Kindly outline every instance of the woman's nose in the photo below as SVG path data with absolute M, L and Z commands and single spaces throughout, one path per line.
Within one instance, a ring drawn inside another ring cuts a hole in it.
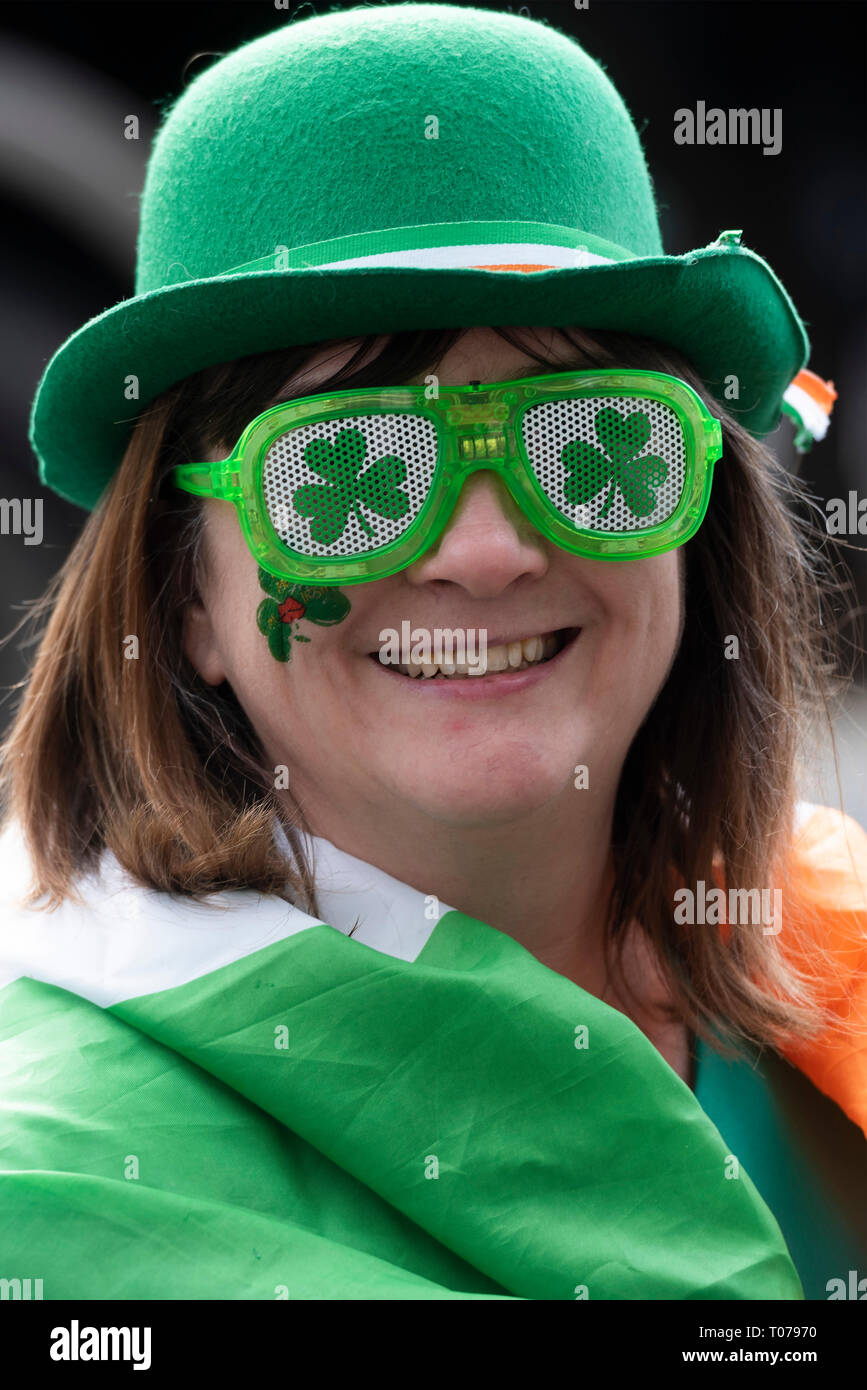
M 405 571 L 408 581 L 419 585 L 439 580 L 459 584 L 475 597 L 493 597 L 521 577 L 541 577 L 547 570 L 548 560 L 545 540 L 519 509 L 501 479 L 490 470 L 479 470 L 466 480 L 454 511 L 437 543 Z

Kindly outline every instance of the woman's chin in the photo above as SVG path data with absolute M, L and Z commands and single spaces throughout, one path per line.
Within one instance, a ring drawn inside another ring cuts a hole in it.
M 443 766 L 426 772 L 421 767 L 411 785 L 394 791 L 394 804 L 405 803 L 409 814 L 412 806 L 418 814 L 429 816 L 435 820 L 465 827 L 506 824 L 519 821 L 572 788 L 572 768 L 561 766 L 544 775 L 537 762 L 533 770 L 488 764 L 473 770 Z

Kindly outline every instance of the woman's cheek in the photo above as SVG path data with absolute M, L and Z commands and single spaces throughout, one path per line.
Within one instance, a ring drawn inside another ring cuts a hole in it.
M 300 644 L 305 644 L 315 640 L 315 628 L 333 626 L 343 622 L 351 610 L 351 604 L 342 591 L 336 588 L 295 584 L 277 577 L 260 567 L 258 572 L 259 586 L 266 596 L 259 602 L 256 612 L 257 627 L 265 639 L 271 656 L 279 662 L 289 662 Z

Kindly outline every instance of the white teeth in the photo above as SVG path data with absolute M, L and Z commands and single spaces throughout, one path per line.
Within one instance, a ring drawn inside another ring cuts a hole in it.
M 472 664 L 461 662 L 424 663 L 412 662 L 396 665 L 394 669 L 411 678 L 462 678 L 509 671 L 519 671 L 555 655 L 557 651 L 557 638 L 552 634 L 543 634 L 487 648 L 485 668 L 479 669 L 479 663 Z

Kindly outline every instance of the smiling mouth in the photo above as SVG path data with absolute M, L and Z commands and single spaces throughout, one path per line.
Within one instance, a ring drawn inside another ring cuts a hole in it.
M 485 658 L 472 663 L 463 662 L 399 663 L 382 662 L 378 653 L 370 653 L 370 657 L 393 673 L 412 679 L 435 680 L 484 679 L 489 676 L 519 672 L 550 661 L 574 641 L 580 632 L 581 628 L 565 628 L 512 641 L 508 643 L 488 647 Z

